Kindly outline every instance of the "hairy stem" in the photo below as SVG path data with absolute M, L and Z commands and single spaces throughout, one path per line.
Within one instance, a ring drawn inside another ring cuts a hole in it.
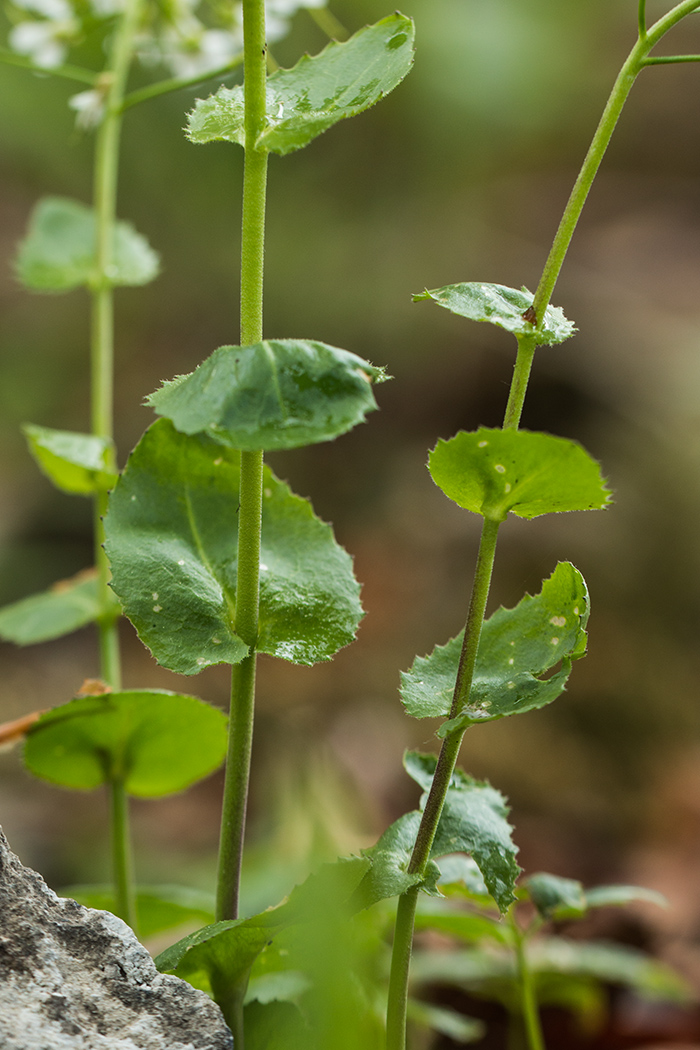
M 472 683 L 478 647 L 490 585 L 500 522 L 484 519 L 462 650 L 450 714 L 451 718 L 457 717 L 468 700 Z M 410 962 L 418 888 L 414 887 L 399 899 L 392 955 L 387 1018 L 387 1050 L 404 1050 L 406 1043 L 406 1015 Z M 423 812 L 414 848 L 408 868 L 409 873 L 423 873 L 430 858 L 430 852 L 456 763 L 465 729 L 450 734 L 443 741 L 431 787 Z
M 133 867 L 129 821 L 129 808 L 128 797 L 122 780 L 114 780 L 109 783 L 112 844 L 112 856 L 116 911 L 118 915 L 136 931 L 136 912 Z
M 235 631 L 250 648 L 250 654 L 232 670 L 232 682 L 229 739 L 222 815 L 217 896 L 217 919 L 231 919 L 237 916 L 253 730 L 259 599 L 259 576 L 262 510 L 263 453 L 242 451 L 241 456 Z M 263 272 L 267 153 L 255 147 L 265 114 L 266 58 L 264 0 L 244 0 L 245 155 L 242 224 L 240 309 L 241 313 L 240 337 L 241 345 L 260 342 L 263 332 Z
M 108 85 L 104 117 L 97 134 L 94 176 L 94 203 L 96 215 L 95 269 L 91 281 L 91 424 L 94 435 L 113 440 L 113 298 L 110 280 L 115 222 L 122 101 L 133 52 L 134 38 L 140 14 L 141 0 L 128 0 L 115 36 L 112 54 L 103 78 Z M 109 588 L 110 568 L 104 549 L 103 519 L 107 508 L 107 493 L 99 492 L 94 499 L 94 541 L 101 613 L 98 624 L 101 678 L 113 689 L 121 688 L 121 672 L 118 630 L 118 607 Z M 128 798 L 122 781 L 110 784 L 113 869 L 117 911 L 134 928 L 136 920 L 134 878 L 129 828 Z M 113 458 L 109 468 L 117 469 Z
M 517 429 L 519 425 L 536 347 L 536 339 L 534 335 L 516 336 L 518 343 L 518 350 L 502 429 Z
M 618 76 L 569 199 L 534 298 L 532 334 L 518 339 L 518 352 L 502 429 L 518 429 L 536 345 L 536 325 L 542 321 L 584 204 L 636 76 L 648 61 L 649 52 L 669 30 L 687 15 L 700 8 L 699 0 L 683 0 L 647 31 L 645 21 L 645 3 L 641 0 L 638 11 L 639 37 Z M 499 522 L 484 520 L 472 595 L 450 717 L 456 718 L 468 700 L 492 571 Z M 399 899 L 394 940 L 387 1019 L 387 1050 L 404 1050 L 406 1038 L 406 1012 L 411 948 L 418 889 L 414 887 Z M 450 733 L 443 742 L 409 866 L 409 872 L 422 873 L 427 863 L 465 730 Z M 536 1013 L 533 999 L 528 1024 L 531 1050 L 540 1050 L 542 1042 L 537 1043 Z

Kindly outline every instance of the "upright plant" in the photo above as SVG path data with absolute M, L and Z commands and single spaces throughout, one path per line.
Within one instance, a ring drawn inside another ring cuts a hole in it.
M 346 351 L 309 339 L 263 339 L 263 267 L 267 158 L 301 148 L 334 123 L 367 109 L 400 82 L 412 64 L 413 23 L 397 13 L 312 57 L 267 76 L 264 0 L 243 0 L 244 83 L 196 104 L 187 129 L 193 142 L 230 141 L 244 147 L 240 345 L 220 347 L 193 372 L 164 384 L 148 401 L 161 418 L 145 433 L 115 485 L 108 389 L 112 287 L 123 275 L 150 275 L 156 262 L 134 231 L 114 225 L 116 152 L 127 70 L 139 17 L 138 0 L 128 0 L 115 41 L 97 169 L 97 219 L 61 205 L 40 215 L 20 258 L 20 272 L 44 273 L 51 248 L 83 259 L 77 282 L 91 286 L 94 304 L 94 433 L 90 438 L 33 429 L 28 433 L 36 456 L 58 483 L 94 494 L 100 570 L 96 591 L 78 580 L 59 614 L 88 599 L 101 627 L 103 674 L 112 692 L 80 698 L 43 716 L 28 732 L 26 761 L 38 774 L 74 787 L 110 784 L 115 818 L 119 912 L 133 921 L 135 912 L 126 833 L 126 794 L 175 791 L 216 765 L 224 751 L 221 716 L 192 697 L 119 690 L 114 627 L 116 607 L 106 588 L 110 566 L 114 592 L 158 663 L 186 675 L 223 661 L 233 667 L 215 921 L 161 954 L 157 964 L 210 991 L 223 1008 L 237 1043 L 271 1048 L 377 1046 L 385 1040 L 376 1005 L 382 977 L 367 966 L 357 944 L 373 941 L 365 916 L 372 906 L 398 896 L 386 1024 L 386 1050 L 405 1048 L 410 964 L 418 894 L 440 895 L 440 886 L 455 881 L 494 901 L 508 925 L 489 923 L 517 958 L 518 1002 L 531 1050 L 543 1047 L 525 931 L 514 913 L 518 864 L 501 793 L 455 769 L 465 731 L 477 724 L 544 707 L 562 693 L 574 662 L 585 654 L 589 596 L 581 573 L 568 562 L 559 563 L 538 594 L 485 618 L 498 534 L 509 513 L 529 520 L 542 514 L 605 507 L 610 499 L 597 463 L 574 441 L 518 429 L 536 347 L 562 343 L 575 329 L 549 301 L 583 205 L 633 81 L 644 66 L 661 62 L 698 60 L 698 56 L 651 57 L 650 51 L 674 25 L 700 8 L 700 0 L 680 2 L 648 29 L 640 0 L 638 40 L 622 68 L 572 194 L 535 294 L 492 284 L 456 284 L 418 295 L 472 320 L 495 324 L 515 335 L 518 351 L 502 429 L 484 428 L 439 442 L 428 460 L 433 481 L 459 506 L 484 518 L 465 630 L 402 675 L 401 695 L 410 716 L 442 718 L 440 756 L 407 753 L 405 769 L 424 792 L 420 807 L 397 820 L 370 851 L 323 867 L 277 908 L 246 918 L 237 914 L 248 786 L 258 652 L 305 664 L 328 659 L 352 638 L 360 618 L 359 591 L 348 557 L 325 524 L 264 465 L 264 452 L 298 447 L 339 437 L 375 407 L 371 384 L 385 378 L 381 369 Z M 522 888 L 544 919 L 571 905 L 572 885 L 539 875 Z M 27 605 L 5 612 L 5 624 L 27 623 Z M 105 561 L 101 532 L 107 492 L 113 486 L 105 526 Z M 31 607 L 44 617 L 55 595 Z M 54 222 L 62 232 L 45 240 Z
M 23 4 L 9 10 L 15 22 L 8 39 L 13 50 L 0 50 L 0 60 L 90 85 L 89 89 L 70 99 L 82 128 L 95 128 L 93 208 L 65 198 L 48 198 L 37 205 L 15 266 L 21 282 L 32 291 L 55 293 L 85 286 L 90 294 L 90 436 L 27 425 L 25 431 L 31 452 L 42 469 L 61 490 L 93 498 L 95 572 L 87 571 L 49 591 L 0 610 L 0 637 L 24 645 L 57 637 L 95 621 L 99 640 L 100 689 L 111 691 L 110 705 L 117 703 L 122 678 L 117 624 L 122 611 L 110 588 L 111 573 L 104 547 L 104 522 L 108 493 L 117 478 L 113 425 L 114 348 L 114 287 L 143 285 L 158 276 L 159 257 L 129 224 L 117 221 L 117 188 L 123 116 L 129 109 L 152 98 L 233 71 L 242 63 L 242 16 L 235 5 L 204 10 L 202 22 L 186 2 L 160 12 L 141 0 L 74 8 L 65 0 L 53 5 Z M 116 910 L 133 925 L 137 925 L 124 776 L 105 776 L 110 792 Z M 104 37 L 108 61 L 100 72 L 64 63 L 70 46 L 95 33 Z M 296 7 L 308 7 L 323 28 L 343 29 L 315 0 L 301 0 L 276 13 L 270 38 L 284 36 Z M 167 65 L 174 75 L 127 93 L 128 76 L 136 58 L 147 64 Z M 69 777 L 66 786 L 94 786 L 92 782 L 79 783 Z M 221 756 L 216 752 L 207 767 L 215 768 Z M 251 326 L 254 308 L 246 313 L 245 324 Z M 244 224 L 248 232 L 255 227 L 255 219 Z

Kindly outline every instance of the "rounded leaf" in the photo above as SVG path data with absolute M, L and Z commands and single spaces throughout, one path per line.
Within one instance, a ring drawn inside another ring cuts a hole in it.
M 140 636 L 159 663 L 178 673 L 192 674 L 211 664 L 239 662 L 249 650 L 234 632 L 237 565 L 237 535 L 240 454 L 203 435 L 183 435 L 166 419 L 156 422 L 141 439 L 111 497 L 105 522 L 106 548 L 112 565 L 113 587 Z M 288 487 L 264 468 L 258 651 L 307 665 L 327 659 L 352 640 L 363 612 L 350 556 L 336 544 L 330 527 L 315 517 L 309 502 L 292 495 Z
M 548 513 L 606 508 L 612 498 L 601 475 L 599 465 L 576 441 L 523 430 L 482 428 L 475 432 L 461 432 L 448 441 L 440 440 L 429 456 L 429 469 L 434 481 L 446 495 L 461 507 L 495 521 L 504 521 L 509 511 L 527 520 Z
M 560 308 L 548 306 L 541 323 L 535 328 L 525 316 L 534 303 L 534 295 L 525 288 L 519 290 L 502 285 L 482 283 L 460 283 L 417 294 L 413 297 L 414 301 L 426 299 L 433 300 L 453 313 L 478 322 L 488 322 L 504 329 L 520 337 L 535 334 L 538 345 L 552 345 L 561 343 L 572 336 L 576 331 L 574 324 L 567 319 Z
M 43 714 L 28 732 L 25 745 L 25 765 L 35 775 L 65 787 L 88 791 L 106 782 L 123 782 L 128 793 L 140 797 L 157 797 L 180 791 L 213 772 L 224 759 L 227 743 L 227 720 L 223 712 L 194 697 L 165 691 L 117 691 L 98 696 L 80 697 Z
M 383 370 L 372 366 L 356 355 L 319 342 L 304 340 L 270 340 L 244 347 L 228 346 L 219 348 L 191 374 L 166 383 L 146 400 L 158 415 L 170 418 L 177 430 L 187 434 L 206 433 L 228 447 L 245 450 L 272 450 L 294 448 L 335 438 L 361 422 L 367 413 L 377 407 L 370 382 L 384 380 Z
M 89 285 L 94 276 L 95 266 L 96 223 L 94 210 L 79 202 L 67 198 L 51 197 L 39 202 L 31 217 L 28 235 L 20 245 L 16 262 L 16 272 L 19 279 L 28 289 L 40 292 L 62 292 Z M 144 237 L 127 222 L 117 222 L 114 229 L 113 254 L 108 280 L 112 286 L 134 286 L 146 284 L 157 276 L 159 269 L 159 259 Z

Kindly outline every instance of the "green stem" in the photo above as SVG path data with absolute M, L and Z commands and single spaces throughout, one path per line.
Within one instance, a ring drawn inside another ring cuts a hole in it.
M 526 946 L 526 935 L 520 928 L 511 912 L 510 922 L 514 937 L 522 1017 L 526 1033 L 528 1050 L 545 1050 L 545 1046 L 531 971 L 527 957 Z
M 122 112 L 141 103 L 168 93 L 193 87 L 224 76 L 236 70 L 243 63 L 243 54 L 236 56 L 225 64 L 217 68 L 195 76 L 186 78 L 175 77 L 166 79 L 133 91 L 126 95 L 122 104 Z
M 237 917 L 253 730 L 259 599 L 259 577 L 262 512 L 263 452 L 242 451 L 240 455 L 240 493 L 235 631 L 249 647 L 251 653 L 232 670 L 230 725 L 222 814 L 217 893 L 217 919 L 231 919 Z M 265 109 L 266 58 L 264 0 L 244 0 L 245 159 L 242 216 L 240 314 L 240 343 L 246 345 L 261 341 L 263 332 L 263 276 L 267 154 L 255 146 L 264 119 Z
M 660 19 L 648 30 L 644 30 L 644 6 L 640 5 L 640 33 L 637 41 L 623 65 L 616 80 L 564 212 L 534 298 L 533 309 L 536 321 L 541 321 L 552 294 L 577 224 L 592 184 L 597 173 L 624 105 L 637 76 L 648 62 L 647 56 L 651 50 L 671 28 L 689 14 L 699 9 L 698 0 L 684 0 Z
M 503 429 L 517 429 L 519 425 L 536 347 L 536 336 L 529 334 L 525 336 L 516 336 L 518 343 L 518 348 L 510 390 L 504 418 Z
M 686 55 L 664 56 L 654 56 L 646 58 L 642 64 L 646 66 L 663 65 L 685 63 L 693 63 L 700 62 L 700 55 L 696 54 L 690 54 Z
M 44 77 L 55 76 L 91 85 L 96 84 L 99 78 L 99 74 L 87 69 L 69 64 L 65 64 L 55 67 L 47 68 L 36 65 L 30 58 L 0 47 L 0 62 L 26 69 Z
M 116 913 L 136 931 L 136 912 L 133 867 L 129 826 L 129 809 L 128 798 L 123 781 L 116 780 L 109 783 L 111 819 L 113 876 L 114 880 Z
M 109 64 L 101 78 L 106 87 L 105 114 L 97 134 L 94 179 L 94 204 L 96 216 L 95 268 L 90 282 L 91 302 L 91 424 L 93 433 L 113 441 L 113 298 L 110 280 L 114 236 L 122 101 L 133 52 L 133 44 L 140 14 L 141 0 L 128 0 L 115 37 Z M 107 505 L 107 494 L 101 491 L 94 499 L 94 539 L 101 614 L 98 624 L 101 676 L 112 689 L 120 689 L 121 675 L 118 630 L 118 607 L 109 588 L 110 568 L 104 549 L 104 533 L 103 520 Z M 135 929 L 136 920 L 134 878 L 129 827 L 128 798 L 122 781 L 111 783 L 111 829 L 116 906 L 119 914 Z M 109 465 L 113 470 L 117 466 L 113 460 Z
M 450 714 L 450 718 L 457 717 L 469 698 L 494 563 L 497 538 L 500 522 L 484 519 L 463 644 Z M 410 962 L 418 888 L 414 887 L 399 899 L 392 955 L 387 1016 L 387 1050 L 404 1050 L 406 1043 L 406 1015 Z M 409 873 L 423 873 L 430 858 L 430 853 L 465 731 L 461 730 L 448 735 L 443 741 L 431 787 L 423 812 L 414 848 L 408 868 Z
M 110 278 L 115 222 L 120 134 L 122 121 L 121 109 L 141 7 L 141 0 L 129 0 L 117 31 L 109 64 L 101 78 L 108 86 L 105 102 L 105 115 L 97 132 L 94 180 L 94 200 L 96 216 L 96 245 L 95 268 L 91 282 L 91 424 L 93 434 L 113 440 L 113 357 L 114 337 L 113 292 Z M 109 565 L 103 549 L 104 533 L 102 521 L 106 508 L 106 494 L 99 494 L 95 500 L 95 556 L 98 573 L 100 604 L 104 611 L 98 623 L 102 678 L 114 689 L 120 685 L 119 656 L 115 604 L 109 588 Z

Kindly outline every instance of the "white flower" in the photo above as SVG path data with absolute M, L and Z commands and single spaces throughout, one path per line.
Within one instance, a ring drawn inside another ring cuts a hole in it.
M 8 42 L 11 49 L 30 58 L 39 67 L 49 69 L 57 67 L 65 61 L 67 46 L 65 39 L 65 24 L 46 21 L 25 21 L 13 26 L 8 35 Z
M 91 130 L 101 122 L 104 111 L 104 95 L 100 90 L 90 89 L 72 96 L 68 100 L 69 107 L 76 111 L 76 126 L 84 130 Z

